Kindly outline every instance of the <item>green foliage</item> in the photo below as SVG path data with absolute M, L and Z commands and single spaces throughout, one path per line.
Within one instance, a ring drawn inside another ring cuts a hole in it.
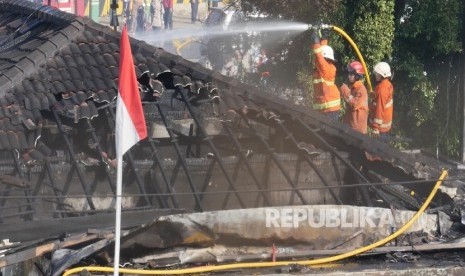
M 383 60 L 389 60 L 392 56 L 392 44 L 394 36 L 394 0 L 382 0 L 378 1 L 366 0 L 361 1 L 347 1 L 347 3 L 353 10 L 349 23 L 346 28 L 352 34 L 352 38 L 357 44 L 364 56 L 365 61 L 370 64 Z
M 413 138 L 416 147 L 430 148 L 435 151 L 438 146 L 440 153 L 457 158 L 461 126 L 459 119 L 451 117 L 451 110 L 458 110 L 464 107 L 459 105 L 458 82 L 451 81 L 459 77 L 459 63 L 454 58 L 462 49 L 462 43 L 459 39 L 463 36 L 462 19 L 464 6 L 461 0 L 440 1 L 436 0 L 425 0 L 423 1 L 406 1 L 406 5 L 396 22 L 396 34 L 394 55 L 395 61 L 394 65 L 397 72 L 395 81 L 396 89 L 396 114 L 400 121 L 399 127 L 403 134 Z

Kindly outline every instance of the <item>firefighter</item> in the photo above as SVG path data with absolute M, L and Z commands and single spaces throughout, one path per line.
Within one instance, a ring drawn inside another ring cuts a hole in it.
M 341 106 L 340 97 L 340 92 L 335 84 L 336 72 L 334 53 L 333 49 L 328 44 L 328 34 L 323 29 L 320 38 L 320 30 L 314 29 L 312 34 L 313 42 L 313 52 L 315 56 L 315 66 L 313 76 L 313 85 L 314 89 L 313 100 L 313 109 L 326 115 L 334 121 L 338 121 Z
M 389 64 L 385 62 L 379 62 L 374 67 L 375 78 L 377 83 L 372 99 L 370 110 L 370 125 L 372 129 L 372 135 L 375 137 L 379 137 L 383 139 L 387 139 L 388 134 L 391 128 L 393 115 L 393 86 L 390 80 L 391 76 L 392 76 Z
M 347 109 L 345 114 L 344 123 L 349 125 L 353 129 L 364 134 L 368 133 L 367 132 L 368 108 L 368 97 L 367 90 L 363 82 L 364 78 L 364 70 L 362 64 L 357 61 L 353 61 L 348 64 L 347 69 L 349 85 L 344 83 L 340 88 L 341 94 L 346 103 Z

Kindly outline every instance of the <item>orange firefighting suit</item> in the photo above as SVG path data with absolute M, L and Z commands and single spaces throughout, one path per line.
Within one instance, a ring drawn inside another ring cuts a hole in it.
M 353 129 L 364 134 L 368 133 L 367 132 L 368 108 L 368 96 L 366 88 L 361 80 L 357 80 L 352 84 L 350 89 L 346 84 L 341 86 L 340 90 L 343 97 L 347 103 L 347 109 L 345 114 L 344 123 L 348 124 Z
M 322 40 L 320 45 L 317 43 L 313 44 L 313 51 L 315 55 L 315 69 L 313 75 L 314 94 L 313 99 L 313 109 L 322 112 L 326 112 L 339 111 L 341 106 L 340 105 L 340 94 L 338 89 L 335 84 L 336 72 L 336 68 L 334 64 L 326 60 L 323 56 L 321 48 L 322 45 L 327 45 L 327 40 Z
M 392 123 L 393 113 L 393 86 L 389 80 L 385 78 L 379 82 L 375 88 L 374 94 L 372 100 L 370 110 L 370 124 L 372 128 L 374 133 L 386 133 L 390 131 Z

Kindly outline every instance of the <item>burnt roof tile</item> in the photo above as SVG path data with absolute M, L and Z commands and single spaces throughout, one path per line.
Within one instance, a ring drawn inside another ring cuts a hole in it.
M 16 99 L 16 102 L 19 103 L 23 103 L 25 99 L 25 97 L 24 93 L 18 91 L 14 91 L 14 95 Z
M 60 67 L 57 64 L 55 59 L 50 59 L 47 63 L 47 67 L 50 68 L 57 69 Z
M 83 24 L 77 20 L 75 20 L 67 27 L 61 30 L 60 33 L 62 34 L 70 40 L 70 41 L 76 39 L 76 38 L 81 32 L 84 28 Z
M 37 121 L 41 119 L 42 117 L 42 115 L 39 109 L 32 109 L 32 113 L 34 117 L 34 120 Z
M 78 66 L 88 66 L 88 65 L 84 59 L 83 59 L 82 55 L 75 55 L 74 58 Z
M 61 49 L 61 54 L 64 55 L 73 55 L 72 51 L 70 46 L 68 44 L 68 46 Z
M 75 87 L 76 91 L 86 91 L 87 89 L 86 85 L 85 85 L 84 81 L 77 79 L 72 79 L 72 81 Z
M 91 50 L 91 53 L 96 56 L 99 56 L 102 52 L 99 46 L 97 45 L 99 44 L 90 44 L 89 46 Z
M 22 59 L 16 64 L 16 67 L 22 71 L 24 73 L 22 74 L 28 75 L 32 74 L 36 69 L 34 67 L 35 65 L 33 61 L 26 57 Z
M 109 96 L 108 93 L 102 90 L 95 93 L 94 94 L 94 99 L 95 101 L 100 103 L 103 102 L 110 102 Z
M 89 44 L 85 43 L 79 43 L 78 46 L 83 54 L 91 54 L 89 55 L 95 54 L 91 51 L 93 50 L 89 47 Z
M 88 69 L 83 67 L 78 67 L 80 68 L 75 68 L 79 71 L 82 78 L 82 80 L 88 81 L 86 80 L 88 80 L 92 77 Z
M 105 62 L 106 65 L 109 66 L 118 66 L 118 62 L 117 64 L 115 57 L 110 53 L 104 53 L 103 55 Z
M 6 93 L 4 99 L 5 97 L 5 101 L 6 100 L 8 105 L 15 103 L 15 98 L 13 94 L 9 92 L 10 93 Z
M 3 74 L 14 83 L 22 76 L 22 72 L 19 68 L 15 67 L 13 67 L 9 69 L 9 70 L 4 73 Z
M 42 82 L 37 79 L 33 79 L 35 80 L 32 80 L 32 84 L 34 88 L 34 90 L 33 91 L 37 93 L 44 93 L 49 92 L 46 90 L 48 90 Z
M 119 52 L 120 48 L 121 47 L 117 44 L 113 42 L 111 42 L 108 44 L 113 53 L 115 53 Z
M 2 114 L 4 118 L 9 118 L 11 115 L 10 109 L 6 106 L 1 106 L 3 107 L 0 107 L 2 110 Z
M 94 84 L 95 83 L 97 91 L 98 90 L 106 90 L 108 88 L 105 83 L 101 78 L 97 78 L 97 77 L 93 79 Z
M 70 67 L 68 68 L 67 68 L 71 77 L 74 80 L 72 81 L 77 80 L 83 80 L 82 76 L 81 75 L 79 70 L 75 67 Z
M 57 50 L 58 49 L 56 45 L 55 44 L 48 41 L 45 42 L 45 43 L 38 47 L 39 50 L 43 52 L 46 56 L 46 58 L 52 58 L 55 53 Z
M 93 118 L 99 115 L 98 112 L 98 110 L 94 102 L 88 102 L 90 110 L 90 112 L 92 116 L 92 118 Z
M 101 78 L 105 77 L 103 76 L 98 68 L 91 66 L 90 66 L 87 68 L 90 73 L 93 79 L 94 78 Z
M 0 150 L 8 149 L 10 148 L 9 145 L 8 138 L 6 132 L 2 130 L 4 128 L 1 128 L 0 131 Z M 0 128 L 2 125 L 0 120 L 0 122 Z
M 71 79 L 71 77 L 67 68 L 59 68 L 58 70 L 58 74 L 61 76 L 61 80 L 67 80 Z
M 33 92 L 35 90 L 32 82 L 30 79 L 28 79 L 24 80 L 19 86 L 22 86 L 26 92 Z
M 74 92 L 78 90 L 74 85 L 74 83 L 69 79 L 65 80 L 64 79 L 63 83 L 67 91 L 71 91 Z
M 87 66 L 93 66 L 97 67 L 98 65 L 96 61 L 96 60 L 92 54 L 87 53 L 83 55 L 83 59 L 84 59 Z
M 110 71 L 108 67 L 100 66 L 99 69 L 100 70 L 103 77 L 107 79 L 113 79 L 115 76 L 114 77 L 111 71 Z
M 49 73 L 45 70 L 39 70 L 39 79 L 42 81 L 50 81 L 50 77 Z
M 100 47 L 101 51 L 103 54 L 108 53 L 112 53 L 112 51 L 110 47 L 109 48 L 108 44 L 104 43 L 99 43 L 98 46 Z
M 35 50 L 36 48 L 40 46 L 43 42 L 41 39 L 32 39 L 22 44 L 18 47 L 20 50 L 31 51 Z
M 29 146 L 25 135 L 24 132 L 23 132 L 19 131 L 21 132 L 16 132 L 16 136 L 18 140 L 19 145 L 19 149 L 22 150 L 27 149 Z
M 68 46 L 71 52 L 71 56 L 72 54 L 73 56 L 82 54 L 81 50 L 78 45 L 74 43 L 70 43 L 69 45 L 68 43 Z
M 77 98 L 78 98 L 79 102 L 83 102 L 87 100 L 88 98 L 88 97 L 87 93 L 86 93 L 82 91 L 78 91 L 76 94 Z
M 40 109 L 43 110 L 47 110 L 49 109 L 51 105 L 49 101 L 49 97 L 48 99 L 44 94 L 40 93 L 39 95 L 40 103 Z
M 47 98 L 50 106 L 51 106 L 57 102 L 56 97 L 55 99 L 55 94 L 53 93 L 45 93 L 45 95 Z
M 61 75 L 58 70 L 56 70 L 53 68 L 49 68 L 50 80 L 50 82 L 60 81 L 62 79 L 61 76 Z
M 148 66 L 146 64 L 142 63 L 137 66 L 139 70 L 139 71 L 143 73 L 148 71 L 149 73 L 150 71 L 150 70 Z
M 77 110 L 77 118 L 79 119 L 88 118 L 88 119 L 92 118 L 92 117 L 89 106 L 86 104 L 84 105 L 80 105 Z
M 119 68 L 116 66 L 110 66 L 108 69 L 110 70 L 111 74 L 114 77 L 112 78 L 117 78 L 119 75 Z
M 56 63 L 57 67 L 56 69 L 62 68 L 67 66 L 62 56 L 58 55 L 54 57 L 54 59 Z
M 102 54 L 99 54 L 94 56 L 95 58 L 95 62 L 99 65 L 103 66 L 107 63 L 106 62 Z
M 15 132 L 11 131 L 7 131 L 7 135 L 8 143 L 9 146 L 8 149 L 21 149 L 20 144 L 18 140 L 17 134 Z
M 63 46 L 68 44 L 69 40 L 69 38 L 62 33 L 58 33 L 54 36 L 48 40 L 55 45 L 57 49 L 61 49 Z
M 56 95 L 58 93 L 69 92 L 66 88 L 61 81 L 55 81 L 53 82 L 52 83 L 53 87 Z
M 65 63 L 65 67 L 64 65 L 63 68 L 70 67 L 79 67 L 75 61 L 74 58 L 74 56 L 69 55 L 65 55 L 64 54 L 63 59 Z
M 105 87 L 107 90 L 113 88 L 115 88 L 119 85 L 112 79 L 108 78 L 104 78 L 101 80 L 105 82 Z
M 36 66 L 40 65 L 44 63 L 46 59 L 46 55 L 41 51 L 39 50 L 35 50 L 28 54 L 28 57 L 34 62 Z
M 134 59 L 135 62 L 138 63 L 147 63 L 147 59 L 140 53 L 133 53 Z

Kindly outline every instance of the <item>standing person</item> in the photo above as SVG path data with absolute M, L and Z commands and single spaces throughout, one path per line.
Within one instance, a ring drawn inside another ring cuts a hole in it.
M 174 5 L 173 1 L 175 0 L 163 0 L 164 16 L 163 14 L 164 20 L 165 30 L 168 29 L 172 30 L 173 28 L 173 9 Z
M 381 139 L 386 140 L 392 125 L 393 111 L 393 93 L 394 91 L 392 83 L 390 81 L 391 76 L 392 76 L 389 64 L 385 62 L 379 62 L 374 67 L 374 72 L 377 83 L 372 100 L 370 111 L 370 125 L 372 129 L 372 133 L 374 137 L 380 137 Z
M 190 0 L 191 8 L 191 23 L 194 25 L 197 19 L 198 9 L 199 4 L 199 0 Z
M 151 3 L 150 7 L 151 21 L 152 30 L 155 31 L 157 31 L 161 29 L 163 23 L 162 16 L 162 5 L 161 0 L 152 0 Z
M 123 3 L 123 11 L 125 14 L 127 9 L 128 10 L 130 9 L 129 5 L 130 7 L 129 3 L 130 5 L 129 1 L 130 2 L 129 0 L 124 0 Z
M 318 30 L 314 29 L 312 34 L 313 40 L 313 51 L 315 58 L 315 66 L 313 74 L 313 109 L 324 114 L 334 121 L 338 121 L 341 106 L 340 93 L 336 85 L 335 86 L 336 70 L 334 52 L 332 48 L 328 44 L 328 40 L 326 30 L 324 30 L 320 40 L 320 35 Z
M 367 132 L 368 108 L 368 97 L 367 90 L 363 82 L 364 70 L 362 64 L 356 60 L 347 65 L 349 86 L 344 83 L 340 89 L 342 95 L 347 104 L 347 108 L 344 120 L 344 123 L 348 124 L 353 130 L 366 134 Z
M 145 31 L 146 21 L 145 9 L 143 4 L 141 3 L 140 3 L 137 9 L 136 22 L 136 33 L 140 33 Z

